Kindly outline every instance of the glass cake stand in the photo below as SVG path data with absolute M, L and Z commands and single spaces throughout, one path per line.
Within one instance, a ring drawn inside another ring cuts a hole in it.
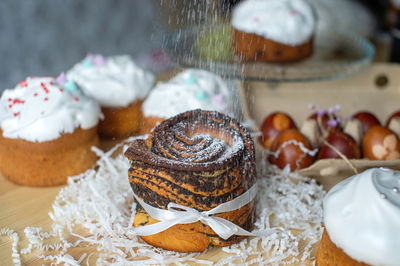
M 343 78 L 359 72 L 366 68 L 372 60 L 375 52 L 373 45 L 365 39 L 357 35 L 345 33 L 336 33 L 332 32 L 328 35 L 316 35 L 314 41 L 314 53 L 310 58 L 296 63 L 287 63 L 283 64 L 242 61 L 232 52 L 232 31 L 229 25 L 218 25 L 214 26 L 209 26 L 186 28 L 172 33 L 166 36 L 163 43 L 164 49 L 171 58 L 182 66 L 199 68 L 209 70 L 227 78 L 246 80 L 274 82 L 291 82 L 314 81 L 337 79 Z

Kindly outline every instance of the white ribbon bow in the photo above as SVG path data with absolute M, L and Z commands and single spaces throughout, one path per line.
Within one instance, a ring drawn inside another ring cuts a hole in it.
M 154 224 L 133 228 L 131 233 L 142 236 L 152 235 L 163 231 L 177 224 L 187 224 L 194 223 L 198 221 L 211 227 L 217 235 L 226 240 L 233 235 L 252 236 L 257 236 L 254 234 L 247 231 L 235 224 L 227 220 L 220 217 L 212 216 L 211 215 L 228 212 L 239 209 L 249 203 L 255 198 L 257 190 L 256 183 L 246 192 L 232 200 L 221 204 L 211 210 L 200 212 L 192 208 L 171 202 L 167 205 L 167 209 L 160 209 L 143 202 L 135 193 L 134 196 L 139 203 L 152 218 L 161 221 Z

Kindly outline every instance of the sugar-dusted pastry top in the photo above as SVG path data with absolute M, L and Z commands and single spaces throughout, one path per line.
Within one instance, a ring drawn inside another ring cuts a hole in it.
M 88 129 L 96 126 L 101 115 L 100 108 L 96 101 L 84 95 L 72 81 L 67 82 L 65 78 L 57 79 L 50 77 L 29 77 L 22 81 L 13 89 L 9 89 L 4 91 L 0 99 L 0 127 L 5 138 L 19 138 L 33 142 L 40 142 L 49 141 L 58 138 L 63 133 L 71 133 L 77 128 Z
M 314 33 L 316 25 L 316 18 L 313 9 L 307 0 L 247 0 L 241 2 L 233 9 L 231 23 L 234 28 L 249 33 L 254 33 L 268 39 L 288 45 L 299 45 L 305 43 L 310 40 Z
M 156 85 L 142 105 L 142 109 L 145 116 L 154 116 L 164 118 L 168 118 L 183 112 L 194 109 L 213 110 L 228 114 L 232 113 L 232 107 L 230 103 L 230 94 L 226 83 L 220 77 L 213 73 L 207 71 L 195 69 L 189 69 L 180 73 L 167 82 L 161 82 Z
M 344 252 L 354 259 L 372 265 L 399 265 L 400 257 L 400 172 L 382 168 L 374 168 L 365 171 L 348 179 L 341 182 L 331 189 L 324 199 L 324 223 L 329 236 L 333 243 L 344 250 Z
M 153 74 L 139 67 L 129 56 L 125 55 L 106 57 L 99 55 L 89 55 L 86 58 L 72 67 L 67 73 L 67 78 L 74 80 L 87 95 L 97 100 L 101 106 L 108 107 L 125 107 L 134 102 L 145 98 L 153 86 L 155 78 Z

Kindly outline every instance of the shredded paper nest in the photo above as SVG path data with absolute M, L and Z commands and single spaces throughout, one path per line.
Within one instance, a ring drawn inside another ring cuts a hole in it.
M 20 254 L 26 254 L 39 250 L 40 257 L 46 261 L 58 264 L 75 265 L 97 264 L 102 265 L 166 265 L 172 263 L 179 265 L 198 263 L 204 265 L 210 264 L 223 265 L 235 264 L 246 265 L 257 263 L 273 265 L 313 261 L 313 245 L 319 241 L 322 231 L 322 200 L 325 193 L 320 185 L 313 180 L 290 172 L 288 167 L 281 172 L 267 166 L 261 158 L 257 164 L 258 174 L 257 218 L 254 231 L 269 229 L 275 229 L 276 233 L 266 236 L 248 238 L 232 246 L 221 248 L 221 254 L 219 261 L 208 261 L 207 254 L 211 248 L 203 253 L 178 253 L 155 248 L 129 233 L 132 228 L 136 207 L 127 174 L 129 163 L 121 151 L 126 149 L 132 138 L 105 153 L 98 149 L 94 150 L 100 157 L 95 170 L 89 170 L 83 174 L 69 179 L 67 186 L 61 189 L 53 204 L 53 210 L 48 214 L 53 222 L 51 232 L 44 232 L 42 228 L 27 227 L 24 232 L 30 244 L 20 250 L 18 245 L 19 235 L 9 228 L 0 229 L 0 234 L 8 236 L 13 239 L 12 252 L 13 261 L 17 265 L 21 264 Z M 71 256 L 68 252 L 77 247 L 86 247 L 87 252 L 78 257 Z

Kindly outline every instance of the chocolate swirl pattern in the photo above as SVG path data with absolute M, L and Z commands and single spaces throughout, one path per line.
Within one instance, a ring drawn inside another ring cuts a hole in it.
M 201 211 L 206 211 L 235 198 L 246 192 L 256 181 L 254 148 L 252 139 L 246 129 L 233 119 L 220 113 L 200 110 L 196 110 L 183 113 L 164 121 L 155 128 L 148 140 L 137 140 L 133 142 L 125 154 L 130 160 L 129 179 L 133 190 L 136 195 L 148 204 L 161 209 L 167 209 L 168 203 L 172 202 Z M 202 251 L 209 245 L 228 245 L 239 241 L 243 237 L 233 236 L 226 240 L 218 237 L 210 227 L 197 222 L 192 224 L 174 226 L 161 233 L 150 236 L 142 237 L 145 241 L 157 246 L 178 251 Z M 253 201 L 243 207 L 234 211 L 216 215 L 236 224 L 246 230 L 251 230 L 253 226 L 255 205 Z M 142 209 L 136 216 L 134 225 L 143 225 L 155 223 Z M 168 235 L 169 234 L 186 242 L 193 242 L 193 247 L 186 243 L 183 248 L 176 248 L 183 245 L 178 241 L 174 242 Z M 204 245 L 199 244 L 199 237 L 204 240 Z

